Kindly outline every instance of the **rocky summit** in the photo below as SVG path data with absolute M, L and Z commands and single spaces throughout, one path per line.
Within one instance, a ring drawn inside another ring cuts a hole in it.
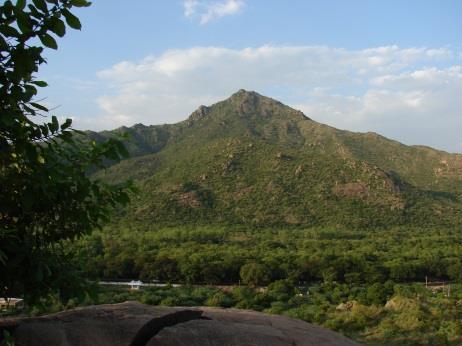
M 280 316 L 270 315 L 252 311 L 204 307 L 192 308 L 174 308 L 151 306 L 133 302 L 127 302 L 119 304 L 94 306 L 71 310 L 52 315 L 35 318 L 13 319 L 0 321 L 0 329 L 10 329 L 17 345 L 37 345 L 60 346 L 64 345 L 95 346 L 149 345 L 168 346 L 200 346 L 204 345 L 217 346 L 243 346 L 247 345 L 258 346 L 296 346 L 352 346 L 358 344 L 337 333 L 302 321 Z

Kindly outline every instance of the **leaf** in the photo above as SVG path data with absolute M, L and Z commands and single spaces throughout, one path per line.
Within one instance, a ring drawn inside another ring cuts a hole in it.
M 27 33 L 31 31 L 32 31 L 32 24 L 28 15 L 25 13 L 21 11 L 21 12 L 17 14 L 17 24 L 22 33 Z
M 48 112 L 48 108 L 47 108 L 44 106 L 34 102 L 29 103 L 35 108 L 41 110 L 45 112 Z
M 38 19 L 42 19 L 44 15 L 38 11 L 36 7 L 34 5 L 30 4 L 27 5 L 30 11 L 30 15 Z
M 45 46 L 56 50 L 58 48 L 57 44 L 55 40 L 51 35 L 47 34 L 43 34 L 38 36 L 43 45 Z
M 32 81 L 31 83 L 40 87 L 46 87 L 49 85 L 44 81 Z
M 11 1 L 10 0 L 6 0 L 8 1 L 5 1 L 3 5 L 4 9 L 6 12 L 12 9 L 13 9 L 14 6 L 13 5 Z
M 5 25 L 1 25 L 3 26 L 0 26 L 0 32 L 4 35 L 8 37 L 18 37 L 21 35 L 18 30 L 17 30 L 13 27 Z
M 22 106 L 24 107 L 24 110 L 32 115 L 35 115 L 36 113 L 36 112 L 33 108 L 29 107 L 26 105 Z
M 15 9 L 22 10 L 24 9 L 26 4 L 26 0 L 18 0 L 15 7 L 17 8 Z
M 50 30 L 60 37 L 62 37 L 64 36 L 66 32 L 66 28 L 64 22 L 58 18 L 54 17 L 52 17 L 51 22 Z
M 78 30 L 80 30 L 82 26 L 81 25 L 80 20 L 69 11 L 66 9 L 62 9 L 62 11 L 61 11 L 64 16 L 66 20 L 66 23 L 72 28 Z
M 52 132 L 55 132 L 59 130 L 59 123 L 56 116 L 52 116 L 52 121 L 49 127 Z
M 64 123 L 61 126 L 61 130 L 64 130 L 68 128 L 72 125 L 72 119 L 66 119 Z
M 75 6 L 76 7 L 87 7 L 91 5 L 91 2 L 84 0 L 71 0 L 71 5 Z
M 43 0 L 32 0 L 32 1 L 36 7 L 40 10 L 45 13 L 48 12 L 48 8 L 46 2 Z

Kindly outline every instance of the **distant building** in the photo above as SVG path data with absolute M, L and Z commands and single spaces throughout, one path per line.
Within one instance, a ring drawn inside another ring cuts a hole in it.
M 132 280 L 130 283 L 130 288 L 133 290 L 139 290 L 140 287 L 143 283 L 140 281 L 139 280 L 137 281 Z
M 10 298 L 6 299 L 4 298 L 0 298 L 0 311 L 23 310 L 24 306 L 24 300 L 19 298 Z

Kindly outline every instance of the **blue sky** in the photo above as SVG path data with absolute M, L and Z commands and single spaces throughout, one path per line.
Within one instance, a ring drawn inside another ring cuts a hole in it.
M 140 0 L 124 1 L 96 0 L 91 7 L 76 11 L 83 24 L 83 31 L 71 31 L 61 40 L 59 50 L 47 52 L 48 63 L 39 74 L 52 85 L 41 93 L 50 105 L 60 107 L 55 111 L 64 117 L 72 117 L 79 128 L 108 129 L 140 122 L 147 124 L 170 123 L 185 119 L 199 104 L 209 104 L 225 98 L 240 88 L 252 89 L 300 109 L 317 121 L 351 131 L 374 131 L 408 144 L 424 144 L 450 151 L 462 152 L 462 138 L 459 133 L 462 128 L 462 73 L 462 1 L 382 1 L 210 0 Z

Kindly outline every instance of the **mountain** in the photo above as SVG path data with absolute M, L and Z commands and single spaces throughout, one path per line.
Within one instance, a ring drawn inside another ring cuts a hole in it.
M 301 112 L 254 92 L 240 90 L 229 98 L 209 107 L 201 106 L 184 121 L 176 124 L 151 126 L 137 125 L 99 133 L 90 133 L 97 140 L 127 132 L 131 138 L 127 145 L 132 157 L 95 174 L 95 178 L 116 182 L 133 178 L 140 190 L 129 207 L 120 212 L 114 223 L 149 229 L 154 225 L 199 224 L 228 224 L 262 226 L 286 226 L 299 227 L 312 226 L 387 227 L 396 225 L 449 226 L 460 225 L 462 218 L 462 155 L 452 154 L 421 146 L 407 146 L 374 133 L 357 133 L 335 129 L 312 120 Z

